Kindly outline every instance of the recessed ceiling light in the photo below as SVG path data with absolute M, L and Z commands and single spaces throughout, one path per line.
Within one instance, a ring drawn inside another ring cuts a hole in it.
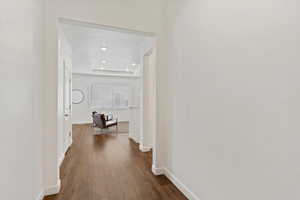
M 108 48 L 106 47 L 101 47 L 102 52 L 103 51 L 107 51 Z
M 102 64 L 106 64 L 108 62 L 106 60 L 102 60 L 101 62 Z

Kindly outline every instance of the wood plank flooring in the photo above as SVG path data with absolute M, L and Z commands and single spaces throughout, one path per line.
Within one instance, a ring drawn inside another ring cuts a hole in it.
M 143 153 L 138 150 L 138 145 L 132 141 L 128 139 L 128 134 L 109 134 L 93 136 L 94 129 L 89 125 L 75 125 L 73 128 L 73 144 L 69 150 L 63 163 L 61 169 L 61 177 L 62 185 L 61 192 L 57 195 L 45 197 L 44 200 L 188 200 L 165 176 L 154 176 L 151 171 L 152 160 L 151 153 Z

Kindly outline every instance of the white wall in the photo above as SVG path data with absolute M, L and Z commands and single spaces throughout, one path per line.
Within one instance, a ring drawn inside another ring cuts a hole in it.
M 42 112 L 42 89 L 43 84 L 42 79 L 43 73 L 42 50 L 42 7 L 43 1 L 33 0 L 20 1 L 18 0 L 11 0 L 0 3 L 0 60 L 0 106 L 1 114 L 0 118 L 1 130 L 0 139 L 1 143 L 0 148 L 1 163 L 0 168 L 0 177 L 1 199 L 13 200 L 24 199 L 29 200 L 36 199 L 43 189 L 43 140 L 42 121 L 43 117 Z
M 154 33 L 158 35 L 159 41 L 162 31 L 163 1 L 159 0 L 154 0 L 150 1 L 144 0 L 131 0 L 127 1 L 115 0 L 97 0 L 99 1 L 91 0 L 67 0 L 63 1 L 57 0 L 47 0 L 46 7 L 46 20 L 45 24 L 47 41 L 46 42 L 46 57 L 47 69 L 45 73 L 46 75 L 46 85 L 45 104 L 47 105 L 45 113 L 46 117 L 45 122 L 46 133 L 45 144 L 46 149 L 45 160 L 45 164 L 47 167 L 47 175 L 45 178 L 46 185 L 52 185 L 57 184 L 58 178 L 58 173 L 56 157 L 56 152 L 57 140 L 56 136 L 57 124 L 56 120 L 57 106 L 56 98 L 57 92 L 57 29 L 56 25 L 58 17 L 61 17 L 89 22 L 92 23 L 108 25 Z M 161 51 L 160 40 L 159 42 L 158 55 Z
M 140 79 L 136 78 L 108 77 L 101 76 L 87 75 L 73 74 L 73 89 L 79 89 L 83 91 L 85 95 L 85 99 L 83 103 L 79 104 L 73 104 L 73 114 L 72 116 L 73 124 L 79 124 L 92 123 L 92 119 L 91 115 L 94 110 L 100 113 L 112 113 L 116 117 L 117 117 L 119 121 L 131 121 L 131 109 L 105 110 L 100 109 L 102 108 L 97 108 L 90 104 L 91 90 L 91 86 L 95 84 L 100 84 L 110 86 L 125 86 L 131 89 L 131 91 L 138 91 L 140 87 Z M 133 92 L 130 94 L 129 105 L 131 103 L 134 97 L 131 95 L 138 95 Z
M 229 1 L 206 0 L 191 0 L 187 1 L 171 0 L 167 12 L 167 39 L 168 65 L 159 71 L 165 76 L 163 87 L 166 93 L 160 93 L 161 103 L 168 102 L 162 110 L 161 122 L 171 127 L 165 127 L 168 162 L 164 164 L 173 174 L 202 200 L 251 200 L 256 199 L 265 200 L 300 199 L 300 178 L 299 117 L 299 78 L 300 24 L 299 19 L 300 15 L 299 2 L 292 0 Z

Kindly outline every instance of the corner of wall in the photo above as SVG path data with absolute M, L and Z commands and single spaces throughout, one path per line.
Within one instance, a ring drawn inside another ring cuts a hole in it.
M 138 140 L 135 136 L 132 135 L 128 137 L 133 140 L 135 143 L 139 144 L 140 143 L 139 138 Z
M 59 179 L 56 185 L 49 186 L 45 188 L 44 192 L 44 196 L 47 196 L 57 194 L 60 192 L 61 186 L 61 180 Z
M 36 200 L 43 200 L 45 195 L 44 194 L 44 190 L 42 190 L 37 197 Z
M 162 175 L 164 175 L 164 168 L 158 168 L 156 165 L 152 165 L 152 173 L 157 176 Z
M 141 142 L 139 145 L 139 150 L 142 152 L 148 152 L 152 150 L 152 146 L 144 146 Z

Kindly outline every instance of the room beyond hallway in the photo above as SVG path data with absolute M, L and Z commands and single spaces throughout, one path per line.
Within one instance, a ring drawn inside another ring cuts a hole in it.
M 95 130 L 89 125 L 73 125 L 73 143 L 67 154 L 61 168 L 61 174 L 62 188 L 58 195 L 47 197 L 43 200 L 136 200 L 186 200 L 186 198 L 165 176 L 156 176 L 151 173 L 152 157 L 151 152 L 145 153 L 140 152 L 137 144 L 128 138 L 128 133 L 124 132 L 128 129 L 128 124 L 121 122 L 120 127 L 121 132 L 117 134 L 114 132 L 110 134 L 105 134 L 94 136 L 93 134 Z

